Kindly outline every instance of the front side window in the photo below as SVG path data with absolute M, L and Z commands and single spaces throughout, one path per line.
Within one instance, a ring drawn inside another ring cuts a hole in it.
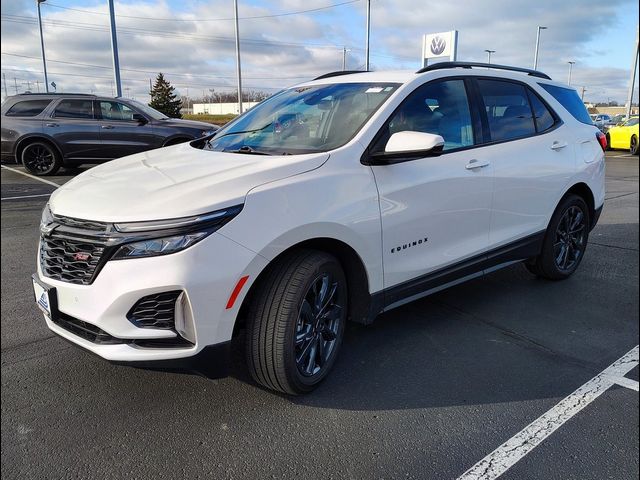
M 449 80 L 432 82 L 425 84 L 412 93 L 408 97 L 392 115 L 372 149 L 373 153 L 384 151 L 387 142 L 392 134 L 403 131 L 412 131 L 435 134 L 442 136 L 445 142 L 444 151 L 470 146 L 474 144 L 472 121 L 465 86 L 463 80 Z
M 50 104 L 51 100 L 49 99 L 39 99 L 37 100 L 30 100 L 22 101 L 18 102 L 8 109 L 6 116 L 33 117 L 38 115 Z
M 100 111 L 103 119 L 113 121 L 132 121 L 134 112 L 131 108 L 124 104 L 119 102 L 107 101 L 99 101 Z
M 93 101 L 89 99 L 88 100 L 80 99 L 70 99 L 68 100 L 63 100 L 55 107 L 54 117 L 59 118 L 86 119 L 93 119 Z
M 165 120 L 169 118 L 162 113 L 154 109 L 148 105 L 134 100 L 128 100 L 131 104 L 142 112 L 149 117 L 155 120 Z
M 206 149 L 235 153 L 280 154 L 297 154 L 328 151 L 340 147 L 353 138 L 366 122 L 397 88 L 398 84 L 378 83 L 345 83 L 313 86 L 305 86 L 283 91 L 266 100 L 223 128 L 205 145 Z
M 478 84 L 485 108 L 491 137 L 491 141 L 504 141 L 536 134 L 535 125 L 525 86 L 510 82 L 479 79 Z

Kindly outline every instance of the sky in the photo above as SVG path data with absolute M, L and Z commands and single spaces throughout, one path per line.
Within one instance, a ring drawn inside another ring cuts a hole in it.
M 459 30 L 458 60 L 486 61 L 485 49 L 495 50 L 491 62 L 532 68 L 537 25 L 548 27 L 542 31 L 538 68 L 559 81 L 567 81 L 570 60 L 574 62 L 571 84 L 579 90 L 585 88 L 584 99 L 591 102 L 614 101 L 624 104 L 627 94 L 638 19 L 638 0 L 471 0 L 461 1 L 371 0 L 370 69 L 419 69 L 423 34 Z M 150 81 L 161 71 L 181 95 L 192 98 L 235 89 L 235 44 L 232 0 L 122 0 L 115 3 L 123 94 L 147 102 Z M 243 88 L 271 93 L 330 71 L 341 70 L 344 47 L 348 69 L 364 68 L 366 0 L 239 0 L 239 18 Z M 49 81 L 56 82 L 58 92 L 90 92 L 112 96 L 114 89 L 107 0 L 48 0 L 41 5 Z M 2 96 L 19 92 L 44 90 L 35 0 L 1 0 L 1 43 L 3 83 Z M 635 102 L 638 97 L 636 77 Z

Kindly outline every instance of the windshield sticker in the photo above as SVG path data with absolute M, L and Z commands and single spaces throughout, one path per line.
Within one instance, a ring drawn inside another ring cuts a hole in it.
M 366 90 L 365 93 L 379 93 L 383 91 L 383 88 L 381 87 L 371 87 Z

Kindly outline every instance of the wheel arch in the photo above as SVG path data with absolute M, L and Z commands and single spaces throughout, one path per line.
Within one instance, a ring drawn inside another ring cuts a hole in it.
M 349 294 L 349 306 L 348 319 L 357 323 L 371 323 L 372 299 L 370 294 L 368 273 L 361 257 L 349 244 L 335 238 L 321 237 L 301 241 L 285 249 L 268 263 L 260 272 L 244 298 L 234 325 L 233 336 L 237 335 L 239 331 L 246 325 L 247 311 L 250 301 L 269 270 L 284 256 L 297 249 L 310 249 L 324 252 L 335 256 L 340 263 L 347 279 L 347 286 Z
M 589 220 L 591 224 L 591 228 L 593 228 L 595 221 L 595 197 L 592 190 L 585 182 L 580 182 L 573 185 L 567 190 L 558 203 L 559 204 L 567 195 L 574 194 L 580 196 L 586 203 L 589 209 Z
M 56 151 L 64 165 L 65 158 L 61 148 L 52 138 L 45 135 L 37 134 L 25 135 L 16 142 L 14 148 L 14 154 L 16 159 L 16 163 L 20 164 L 22 163 L 21 156 L 22 152 L 27 145 L 34 142 L 41 142 L 46 143 L 52 146 Z

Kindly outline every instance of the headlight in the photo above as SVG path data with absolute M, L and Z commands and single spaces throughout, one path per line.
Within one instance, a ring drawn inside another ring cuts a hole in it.
M 112 259 L 117 260 L 117 259 L 136 258 L 164 255 L 173 253 L 188 248 L 213 232 L 200 232 L 157 239 L 146 240 L 123 245 L 117 250 Z
M 142 222 L 118 223 L 114 224 L 114 229 L 124 235 L 127 241 L 121 245 L 112 257 L 114 260 L 118 259 L 137 258 L 170 254 L 183 250 L 193 245 L 220 228 L 242 211 L 242 204 L 232 207 L 214 212 L 188 217 Z

